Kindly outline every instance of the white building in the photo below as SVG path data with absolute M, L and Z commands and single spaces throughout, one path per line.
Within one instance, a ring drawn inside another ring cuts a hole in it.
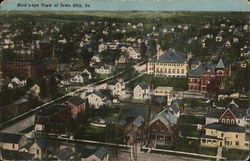
M 114 96 L 116 95 L 121 96 L 125 94 L 125 84 L 123 80 L 114 80 L 116 81 L 109 82 L 108 85 L 108 90 L 109 88 L 112 92 L 113 97 Z
M 70 82 L 77 83 L 83 83 L 84 81 L 84 80 L 83 76 L 82 76 L 78 74 L 79 75 L 76 75 L 71 78 L 70 77 Z
M 140 83 L 134 87 L 133 92 L 133 99 L 140 100 L 144 100 L 149 99 L 150 95 L 150 88 L 148 84 L 144 82 L 142 82 Z

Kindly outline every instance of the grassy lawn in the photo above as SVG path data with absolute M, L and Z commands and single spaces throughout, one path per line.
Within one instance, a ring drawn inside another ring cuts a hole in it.
M 185 98 L 184 100 L 187 105 L 187 107 L 192 107 L 190 108 L 199 107 L 207 107 L 211 105 L 210 103 L 206 103 L 206 100 L 204 99 L 188 98 Z
M 206 155 L 216 156 L 217 152 L 217 148 L 209 147 L 200 147 L 200 142 L 199 140 L 195 140 L 183 138 L 179 138 L 179 140 L 175 143 L 176 144 L 172 146 L 162 145 L 157 145 L 157 147 L 155 148 L 170 150 L 181 151 L 193 153 L 205 154 Z
M 108 125 L 104 128 L 105 127 L 100 127 L 88 126 L 85 131 L 83 137 L 81 139 L 96 141 L 105 142 L 116 143 L 120 144 L 123 143 L 123 130 L 122 126 L 111 124 L 109 125 Z
M 187 79 L 185 78 L 172 78 L 160 77 L 156 77 L 151 75 L 147 75 L 145 74 L 143 75 L 132 82 L 131 81 L 132 85 L 142 81 L 147 82 L 148 84 L 152 84 L 155 86 L 153 87 L 161 86 L 165 86 L 174 87 L 174 90 L 187 90 Z
M 242 160 L 246 159 L 246 157 L 250 154 L 249 150 L 232 149 L 227 149 L 229 150 L 223 150 L 222 156 L 227 158 L 229 160 Z
M 179 128 L 180 131 L 182 136 L 185 136 L 198 137 L 201 135 L 202 131 L 203 130 L 197 130 L 197 126 L 192 125 L 188 124 L 181 124 Z
M 205 117 L 201 116 L 186 115 L 181 115 L 179 119 L 179 123 L 182 124 L 200 124 L 204 125 L 205 123 Z

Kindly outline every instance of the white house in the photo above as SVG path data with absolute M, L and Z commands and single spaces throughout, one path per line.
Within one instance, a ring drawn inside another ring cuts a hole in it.
M 93 77 L 93 73 L 92 73 L 90 68 L 86 68 L 86 70 L 85 68 L 82 74 L 87 76 L 88 79 L 92 79 Z
M 167 101 L 169 105 L 172 101 L 173 99 L 173 87 L 169 87 L 159 86 L 155 88 L 153 92 L 153 95 L 158 96 L 167 96 Z
M 113 73 L 112 72 L 112 67 L 107 65 L 103 65 L 99 67 L 97 67 L 96 66 L 95 71 L 97 74 L 106 75 Z
M 8 88 L 23 87 L 26 85 L 27 81 L 25 78 L 25 80 L 21 80 L 16 77 L 12 78 L 13 79 L 9 82 L 11 83 L 8 83 Z
M 136 60 L 141 59 L 141 55 L 139 49 L 137 48 L 129 47 L 125 49 L 128 53 L 130 58 L 135 59 Z M 124 49 L 125 48 L 121 49 L 124 50 Z
M 114 96 L 116 95 L 121 96 L 125 94 L 125 84 L 123 80 L 121 80 L 115 79 L 117 80 L 108 83 L 108 90 L 109 88 L 112 92 L 113 97 Z
M 33 96 L 38 96 L 40 92 L 40 86 L 39 86 L 36 84 L 32 86 L 29 91 Z
M 86 97 L 84 98 L 87 98 L 91 108 L 98 109 L 101 107 L 99 106 L 106 105 L 104 104 L 109 105 L 110 103 L 110 102 L 103 93 L 99 90 L 100 91 L 89 92 L 91 93 L 86 93 Z
M 142 100 L 144 100 L 149 99 L 150 93 L 150 88 L 148 84 L 144 82 L 140 82 L 139 84 L 134 87 L 133 92 L 133 99 Z
M 82 76 L 78 74 L 76 75 L 71 78 L 70 77 L 70 82 L 79 83 L 83 83 L 84 81 L 84 80 L 83 76 Z

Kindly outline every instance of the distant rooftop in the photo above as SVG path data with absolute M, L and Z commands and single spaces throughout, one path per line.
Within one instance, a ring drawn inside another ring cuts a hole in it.
M 37 115 L 44 116 L 52 116 L 57 114 L 71 107 L 64 105 L 54 105 L 50 107 L 37 113 Z
M 185 63 L 187 60 L 186 55 L 187 57 L 187 54 L 183 52 L 179 51 L 169 50 L 167 51 L 157 59 L 158 58 L 154 57 L 150 59 L 149 58 L 149 62 L 153 62 L 166 63 Z

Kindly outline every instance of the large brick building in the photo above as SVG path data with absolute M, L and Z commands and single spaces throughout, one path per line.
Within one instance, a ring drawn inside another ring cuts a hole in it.
M 222 88 L 222 83 L 224 78 L 228 73 L 229 70 L 228 69 L 224 64 L 221 58 L 217 64 L 212 63 L 208 64 L 202 64 L 200 65 L 195 69 L 191 71 L 190 72 L 188 78 L 188 91 L 203 92 L 213 92 L 217 91 Z
M 14 77 L 29 78 L 33 78 L 41 76 L 50 74 L 56 72 L 58 68 L 58 60 L 55 56 L 54 47 L 52 54 L 48 56 L 48 54 L 46 55 L 45 53 L 41 53 L 41 51 L 33 45 L 30 46 L 32 47 L 24 47 L 17 49 L 14 50 L 12 54 L 8 53 L 3 54 L 2 68 L 3 76 L 6 77 Z

